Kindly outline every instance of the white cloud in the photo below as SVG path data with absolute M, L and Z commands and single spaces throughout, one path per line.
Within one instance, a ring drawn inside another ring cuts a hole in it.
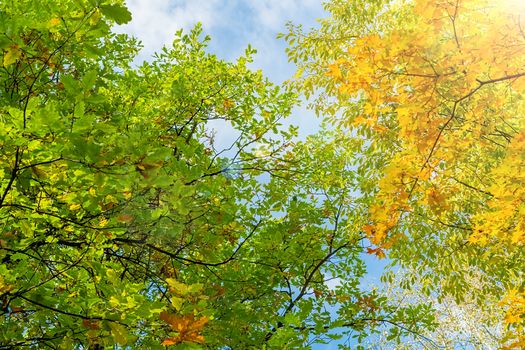
M 228 59 L 233 59 L 243 53 L 248 43 L 259 50 L 256 60 L 256 67 L 270 70 L 276 66 L 276 62 L 286 63 L 287 59 L 284 52 L 284 44 L 274 39 L 277 33 L 285 30 L 285 22 L 292 20 L 296 23 L 311 25 L 315 23 L 315 18 L 323 16 L 321 0 L 128 0 L 127 5 L 133 16 L 132 21 L 125 25 L 117 27 L 117 31 L 130 34 L 140 39 L 144 46 L 140 59 L 148 59 L 164 45 L 168 45 L 172 42 L 175 32 L 180 29 L 189 30 L 198 22 L 202 23 L 205 33 L 211 35 L 214 49 L 219 56 Z M 277 64 L 277 75 L 291 74 L 293 69 L 290 65 L 284 72 L 281 64 Z
M 256 15 L 259 23 L 266 28 L 275 31 L 282 30 L 284 23 L 293 19 L 297 23 L 302 23 L 305 18 L 311 20 L 310 15 L 320 15 L 322 8 L 321 1 L 317 0 L 267 0 L 259 1 L 255 0 L 249 2 L 251 7 Z
M 132 14 L 132 21 L 125 25 L 117 27 L 117 31 L 130 34 L 140 39 L 144 46 L 142 58 L 148 58 L 155 52 L 165 45 L 169 45 L 173 40 L 175 32 L 180 29 L 190 30 L 197 22 L 201 22 L 205 27 L 209 28 L 213 27 L 216 21 L 220 20 L 217 15 L 221 0 L 197 0 L 185 1 L 163 0 L 127 0 L 127 5 Z

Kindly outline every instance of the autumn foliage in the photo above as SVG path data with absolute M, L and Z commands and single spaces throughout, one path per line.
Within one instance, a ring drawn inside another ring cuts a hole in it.
M 182 317 L 162 311 L 159 318 L 169 324 L 177 334 L 176 336 L 167 338 L 162 342 L 162 345 L 174 345 L 185 342 L 202 343 L 206 340 L 204 338 L 200 333 L 208 321 L 208 318 L 204 316 L 196 320 L 192 314 L 188 314 Z
M 463 326 L 473 323 L 502 348 L 524 348 L 525 318 L 525 250 L 525 5 L 512 1 L 464 0 L 331 0 L 324 4 L 329 15 L 309 31 L 289 23 L 287 53 L 299 68 L 293 79 L 279 87 L 248 67 L 255 52 L 250 46 L 235 62 L 226 62 L 207 52 L 208 39 L 197 25 L 190 33 L 177 32 L 173 42 L 145 63 L 133 63 L 140 46 L 134 38 L 113 32 L 112 26 L 129 22 L 133 16 L 121 0 L 19 0 L 0 4 L 0 349 L 33 348 L 74 349 L 128 348 L 139 349 L 307 349 L 333 340 L 355 348 L 386 340 L 390 347 L 427 344 L 453 348 Z M 324 119 L 319 131 L 303 140 L 297 138 L 297 126 L 285 127 L 283 122 L 302 95 L 313 98 L 311 107 Z M 389 264 L 380 289 L 367 287 L 367 264 L 386 258 Z M 444 313 L 449 305 L 472 318 L 464 322 Z M 225 146 L 219 131 L 230 137 Z
M 358 127 L 371 127 L 379 136 L 394 129 L 397 148 L 381 181 L 377 207 L 371 210 L 371 218 L 375 225 L 371 239 L 386 242 L 389 229 L 396 225 L 402 211 L 410 210 L 411 202 L 424 203 L 436 218 L 441 218 L 465 200 L 465 195 L 478 196 L 488 205 L 472 219 L 474 226 L 470 241 L 479 243 L 524 244 L 525 234 L 519 213 L 522 197 L 518 188 L 522 181 L 520 167 L 524 140 L 522 119 L 518 112 L 523 109 L 523 101 L 525 50 L 523 33 L 514 8 L 481 1 L 420 1 L 414 5 L 413 13 L 405 27 L 395 28 L 382 35 L 370 34 L 355 40 L 348 50 L 348 57 L 329 66 L 328 74 L 338 80 L 339 90 L 343 96 L 359 92 L 363 98 L 361 114 L 355 118 L 340 121 Z M 483 179 L 476 176 L 483 165 Z
M 501 254 L 507 259 L 514 259 L 523 252 L 525 241 L 525 198 L 524 194 L 525 144 L 524 104 L 525 74 L 525 41 L 523 15 L 525 8 L 514 3 L 473 0 L 419 1 L 392 4 L 390 11 L 401 13 L 402 19 L 378 33 L 372 31 L 352 40 L 343 57 L 328 65 L 326 74 L 336 81 L 339 99 L 359 96 L 360 105 L 353 118 L 342 118 L 337 123 L 342 127 L 368 131 L 368 140 L 387 148 L 388 162 L 379 181 L 378 191 L 369 210 L 370 223 L 363 228 L 372 242 L 380 247 L 389 248 L 411 231 L 417 231 L 417 226 L 406 230 L 406 222 L 423 222 L 436 228 L 453 227 L 465 231 L 461 239 L 467 244 L 477 245 L 490 252 Z M 516 334 L 522 333 L 525 320 L 519 305 L 523 303 L 523 287 L 519 279 L 511 282 L 506 299 L 510 306 L 505 318 L 511 328 L 516 326 Z

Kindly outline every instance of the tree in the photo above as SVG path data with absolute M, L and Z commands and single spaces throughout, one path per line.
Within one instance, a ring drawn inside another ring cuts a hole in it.
M 504 341 L 505 331 L 504 322 L 500 316 L 504 311 L 503 306 L 498 303 L 499 299 L 493 296 L 491 300 L 485 300 L 485 307 L 480 308 L 477 301 L 479 294 L 487 295 L 483 291 L 487 286 L 483 279 L 483 274 L 478 271 L 472 271 L 467 282 L 470 288 L 460 303 L 453 297 L 449 295 L 442 296 L 435 293 L 426 293 L 425 289 L 428 282 L 423 278 L 419 278 L 420 274 L 416 271 L 410 271 L 406 269 L 398 269 L 395 273 L 389 272 L 382 278 L 386 282 L 381 288 L 386 297 L 393 302 L 432 305 L 435 315 L 436 328 L 432 329 L 426 329 L 420 334 L 404 338 L 401 344 L 394 340 L 389 339 L 388 333 L 372 341 L 373 346 L 379 349 L 418 349 L 422 348 L 457 349 L 498 349 Z
M 203 38 L 199 26 L 189 34 L 178 33 L 171 47 L 164 48 L 152 61 L 133 68 L 130 64 L 140 45 L 132 38 L 110 32 L 112 24 L 129 22 L 131 15 L 121 1 L 91 0 L 40 2 L 25 0 L 0 4 L 1 83 L 0 98 L 0 261 L 0 349 L 26 348 L 79 349 L 123 348 L 152 349 L 173 346 L 177 348 L 308 348 L 310 344 L 351 334 L 362 337 L 381 324 L 396 325 L 396 336 L 417 331 L 433 322 L 426 309 L 401 308 L 358 286 L 366 270 L 359 254 L 368 248 L 362 228 L 363 208 L 355 194 L 357 176 L 348 159 L 348 150 L 356 140 L 344 139 L 328 144 L 322 140 L 333 136 L 327 131 L 304 142 L 292 142 L 296 129 L 283 130 L 279 121 L 288 115 L 298 97 L 289 89 L 276 86 L 246 67 L 254 50 L 230 64 L 204 52 L 208 38 Z M 217 145 L 210 125 L 218 121 L 235 136 L 231 145 Z M 344 281 L 336 288 L 330 288 L 327 281 L 335 277 Z
M 318 91 L 320 97 L 313 103 L 318 112 L 325 115 L 342 133 L 354 135 L 363 139 L 361 171 L 368 179 L 362 183 L 362 194 L 369 200 L 368 222 L 363 228 L 377 249 L 388 249 L 394 262 L 413 267 L 420 277 L 427 280 L 425 290 L 453 296 L 460 302 L 469 291 L 468 281 L 472 270 L 483 272 L 485 288 L 478 296 L 480 306 L 485 298 L 499 297 L 503 305 L 509 305 L 504 318 L 510 331 L 504 343 L 516 347 L 523 346 L 524 251 L 523 208 L 523 124 L 524 48 L 523 21 L 515 3 L 496 3 L 480 0 L 445 1 L 369 1 L 331 1 L 325 6 L 332 16 L 322 21 L 320 28 L 306 33 L 299 27 L 291 25 L 286 38 L 293 45 L 289 52 L 290 58 L 298 63 L 298 80 L 294 83 L 309 95 Z

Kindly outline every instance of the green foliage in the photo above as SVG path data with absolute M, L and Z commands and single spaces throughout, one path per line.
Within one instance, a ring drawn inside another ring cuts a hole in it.
M 107 4 L 109 5 L 100 5 L 99 8 L 103 15 L 119 24 L 123 24 L 129 22 L 132 18 L 131 14 L 127 8 L 121 5 Z
M 309 344 L 352 333 L 361 339 L 382 323 L 400 325 L 399 337 L 428 324 L 427 310 L 406 310 L 359 286 L 366 269 L 359 255 L 369 246 L 361 229 L 365 202 L 356 193 L 365 174 L 360 173 L 357 140 L 325 132 L 295 144 L 296 128 L 284 129 L 280 125 L 298 99 L 289 89 L 272 85 L 260 73 L 248 70 L 252 49 L 234 63 L 224 62 L 205 52 L 207 42 L 198 26 L 190 34 L 177 33 L 172 46 L 163 49 L 152 62 L 135 68 L 130 64 L 139 48 L 135 39 L 110 32 L 110 24 L 130 21 L 130 14 L 121 1 L 67 0 L 37 2 L 24 0 L 1 4 L 0 15 L 1 79 L 0 102 L 0 341 L 0 348 L 111 348 L 158 349 L 168 345 L 177 348 L 309 348 Z M 210 124 L 218 122 L 233 135 L 231 145 L 217 145 Z M 329 288 L 327 280 L 338 277 L 342 284 Z

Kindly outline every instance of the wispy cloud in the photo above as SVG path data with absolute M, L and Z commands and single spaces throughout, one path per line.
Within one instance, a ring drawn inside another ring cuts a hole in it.
M 322 11 L 321 1 L 317 0 L 269 0 L 259 1 L 255 0 L 249 2 L 249 6 L 253 9 L 259 23 L 265 27 L 274 31 L 282 30 L 284 23 L 292 19 L 298 23 L 305 23 L 304 20 L 311 21 L 312 17 L 316 17 L 320 15 Z
M 321 1 L 317 0 L 128 0 L 127 5 L 134 16 L 132 21 L 116 30 L 130 34 L 140 39 L 144 46 L 140 59 L 149 59 L 154 52 L 159 51 L 163 45 L 170 45 L 176 31 L 180 29 L 189 30 L 198 22 L 202 23 L 205 33 L 211 35 L 212 41 L 211 50 L 222 58 L 232 60 L 241 55 L 249 43 L 258 50 L 255 66 L 261 68 L 275 80 L 281 81 L 289 77 L 293 70 L 292 66 L 286 64 L 287 60 L 284 50 L 284 43 L 275 39 L 276 34 L 285 30 L 285 23 L 290 20 L 308 25 L 314 25 L 316 18 L 323 15 Z
M 133 18 L 131 22 L 118 28 L 117 31 L 128 33 L 140 39 L 144 47 L 141 59 L 149 59 L 154 52 L 159 51 L 162 46 L 168 45 L 172 42 L 175 32 L 180 29 L 188 29 L 193 27 L 197 22 L 201 22 L 207 28 L 213 28 L 216 21 L 220 20 L 217 16 L 217 8 L 219 8 L 220 0 L 194 0 L 188 1 L 166 0 L 128 0 L 126 3 L 132 14 Z

